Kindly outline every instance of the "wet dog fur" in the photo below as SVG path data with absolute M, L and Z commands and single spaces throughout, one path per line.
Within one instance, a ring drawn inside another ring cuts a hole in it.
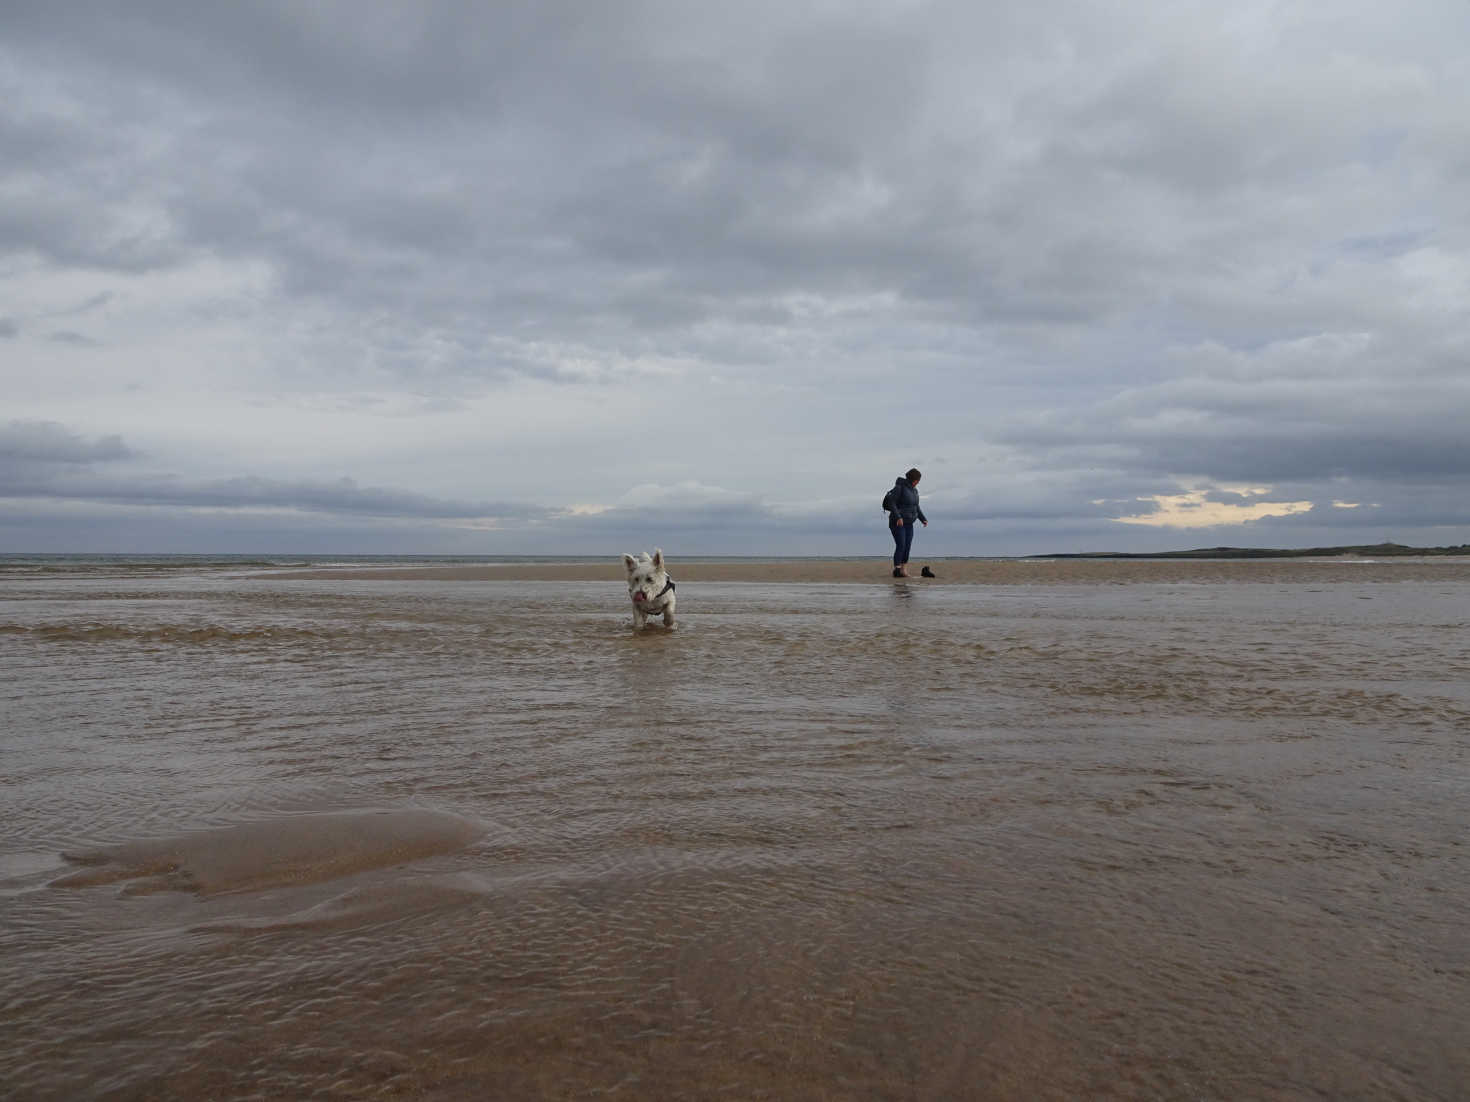
M 662 615 L 665 628 L 673 628 L 675 623 L 675 593 L 661 549 L 656 548 L 651 557 L 645 551 L 636 557 L 625 553 L 622 558 L 626 571 L 630 599 L 632 604 L 635 629 L 642 629 L 652 617 Z

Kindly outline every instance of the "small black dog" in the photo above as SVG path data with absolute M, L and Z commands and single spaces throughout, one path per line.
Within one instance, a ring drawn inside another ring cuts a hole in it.
M 935 578 L 936 576 L 928 565 L 925 565 L 921 571 L 921 576 L 927 578 Z

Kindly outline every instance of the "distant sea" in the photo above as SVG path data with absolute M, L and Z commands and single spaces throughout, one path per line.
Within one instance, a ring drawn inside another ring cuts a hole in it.
M 118 572 L 171 572 L 185 570 L 278 569 L 283 568 L 419 567 L 563 563 L 575 564 L 616 561 L 616 554 L 588 555 L 543 554 L 511 555 L 409 555 L 238 553 L 159 553 L 137 554 L 94 553 L 0 553 L 0 574 L 14 574 Z M 695 555 L 680 557 L 685 561 L 714 562 L 799 562 L 805 560 L 836 561 L 860 561 L 864 559 L 887 559 L 886 555 L 852 556 L 743 556 Z

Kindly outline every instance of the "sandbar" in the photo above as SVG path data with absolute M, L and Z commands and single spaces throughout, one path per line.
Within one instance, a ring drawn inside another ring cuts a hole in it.
M 418 809 L 302 815 L 116 845 L 78 853 L 63 853 L 65 860 L 84 869 L 50 882 L 55 888 L 80 888 L 125 881 L 124 894 L 146 894 L 158 891 L 190 891 L 203 895 L 255 890 L 282 885 L 312 883 L 461 850 L 483 833 L 481 826 L 454 814 Z
M 1302 559 L 1191 560 L 1187 559 L 1040 559 L 916 558 L 910 563 L 913 579 L 893 579 L 890 561 L 878 558 L 740 559 L 685 559 L 669 554 L 670 571 L 678 583 L 731 582 L 770 584 L 874 584 L 920 586 L 955 584 L 1024 585 L 1188 583 L 1434 581 L 1470 579 L 1470 558 Z M 611 556 L 607 562 L 524 562 L 442 565 L 306 568 L 272 572 L 268 577 L 316 580 L 484 582 L 564 581 L 569 582 L 623 581 L 625 575 L 620 559 Z M 922 565 L 930 565 L 937 577 L 928 580 L 917 576 Z

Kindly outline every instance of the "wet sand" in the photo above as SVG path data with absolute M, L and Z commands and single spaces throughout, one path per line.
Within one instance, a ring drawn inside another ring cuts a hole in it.
M 940 578 L 892 583 L 883 560 L 698 561 L 675 558 L 681 629 L 633 630 L 620 562 L 256 573 L 261 567 L 0 579 L 0 991 L 0 1079 L 6 1099 L 418 1098 L 1142 1100 L 1455 1099 L 1470 1081 L 1470 872 L 1463 831 L 1470 702 L 1470 561 L 1022 561 L 930 559 Z

